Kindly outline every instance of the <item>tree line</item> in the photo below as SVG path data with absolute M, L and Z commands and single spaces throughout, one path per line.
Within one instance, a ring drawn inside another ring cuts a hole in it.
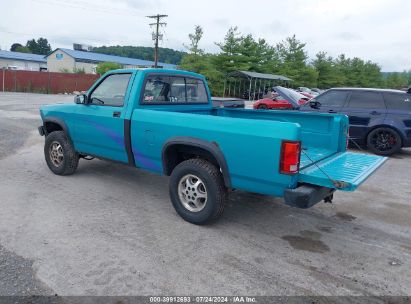
M 13 43 L 9 51 L 16 52 L 29 53 L 41 55 L 46 55 L 51 51 L 51 47 L 47 39 L 41 37 L 37 39 L 38 40 L 34 39 L 28 40 L 25 45 L 23 45 L 19 43 Z
M 241 34 L 237 27 L 230 28 L 222 42 L 216 44 L 220 51 L 216 54 L 207 53 L 199 47 L 203 34 L 203 28 L 197 25 L 193 33 L 188 34 L 189 44 L 185 46 L 189 53 L 183 57 L 180 66 L 183 69 L 199 73 L 205 75 L 209 82 L 213 93 L 217 95 L 222 94 L 224 79 L 228 73 L 239 70 L 282 75 L 293 79 L 292 86 L 296 87 L 301 86 L 314 87 L 323 89 L 346 86 L 353 87 L 368 87 L 401 89 L 411 84 L 411 70 L 400 73 L 382 73 L 380 66 L 376 63 L 356 57 L 350 58 L 343 54 L 334 58 L 325 52 L 318 52 L 312 60 L 305 49 L 306 44 L 297 39 L 294 35 L 272 46 L 264 39 L 256 39 L 251 34 L 245 35 Z
M 93 52 L 119 56 L 138 59 L 153 61 L 154 59 L 154 47 L 132 46 L 118 46 L 108 46 L 94 47 Z M 178 65 L 181 62 L 182 58 L 186 53 L 168 48 L 159 48 L 159 56 L 161 62 Z

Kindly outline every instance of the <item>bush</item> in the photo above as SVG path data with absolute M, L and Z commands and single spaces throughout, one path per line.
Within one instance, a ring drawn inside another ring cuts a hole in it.
M 122 67 L 120 64 L 112 62 L 101 62 L 103 63 L 99 63 L 96 68 L 96 72 L 101 75 L 102 75 L 111 70 L 121 69 Z

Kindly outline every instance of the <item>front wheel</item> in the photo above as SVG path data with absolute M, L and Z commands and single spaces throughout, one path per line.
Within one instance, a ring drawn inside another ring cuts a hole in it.
M 268 110 L 268 109 L 267 105 L 263 104 L 262 104 L 258 106 L 258 109 L 261 110 Z
M 62 131 L 56 131 L 51 133 L 47 136 L 45 140 L 44 153 L 47 164 L 49 168 L 54 174 L 59 175 L 70 175 L 74 173 L 77 168 L 79 161 L 79 156 L 64 132 Z
M 170 178 L 169 189 L 170 197 L 174 207 L 178 214 L 185 220 L 194 224 L 206 224 L 218 218 L 222 215 L 227 197 L 227 191 L 225 187 L 221 173 L 216 166 L 205 160 L 199 159 L 190 159 L 179 164 L 173 171 Z
M 400 150 L 402 146 L 402 141 L 400 136 L 394 129 L 384 127 L 380 127 L 370 132 L 367 138 L 367 146 L 370 150 L 376 154 L 386 156 L 392 155 Z

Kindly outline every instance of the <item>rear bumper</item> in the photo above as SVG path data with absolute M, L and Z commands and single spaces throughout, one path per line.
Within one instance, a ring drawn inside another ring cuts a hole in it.
M 309 208 L 320 202 L 326 198 L 331 196 L 334 192 L 336 190 L 324 187 L 304 184 L 294 189 L 286 189 L 284 193 L 284 199 L 286 204 L 290 206 L 305 209 Z

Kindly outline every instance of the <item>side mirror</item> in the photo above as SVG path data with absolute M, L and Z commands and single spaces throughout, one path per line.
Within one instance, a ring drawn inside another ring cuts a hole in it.
M 309 104 L 311 108 L 318 109 L 321 105 L 321 103 L 314 99 L 313 99 L 309 101 Z
M 76 95 L 74 98 L 74 102 L 77 104 L 86 104 L 87 102 L 87 95 L 83 94 L 79 95 Z

